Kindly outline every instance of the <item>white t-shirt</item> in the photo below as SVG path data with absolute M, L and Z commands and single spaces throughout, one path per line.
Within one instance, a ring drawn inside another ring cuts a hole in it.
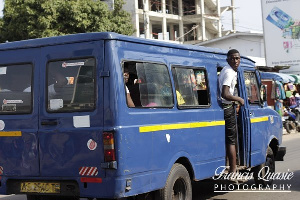
M 237 72 L 232 69 L 232 67 L 228 66 L 227 66 L 223 68 L 219 76 L 219 83 L 220 97 L 222 100 L 222 103 L 230 104 L 231 102 L 232 101 L 228 101 L 223 98 L 222 98 L 221 93 L 222 95 L 222 87 L 225 85 L 230 87 L 229 91 L 231 95 L 234 95 L 235 87 L 235 86 L 237 82 Z
M 130 92 L 127 86 L 125 85 L 127 95 L 128 94 L 130 93 Z

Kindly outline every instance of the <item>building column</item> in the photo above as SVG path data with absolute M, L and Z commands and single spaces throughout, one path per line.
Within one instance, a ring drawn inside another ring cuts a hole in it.
M 139 21 L 138 6 L 138 0 L 135 0 L 135 4 L 134 2 L 135 8 L 135 27 L 136 31 L 135 35 L 136 37 L 140 37 L 140 30 Z
M 162 9 L 163 19 L 162 28 L 163 40 L 167 40 L 168 39 L 167 34 L 167 25 L 166 10 L 166 0 L 161 0 L 161 5 Z
M 143 7 L 144 23 L 144 34 L 146 39 L 149 39 L 150 37 L 150 20 L 148 12 L 149 12 L 149 0 L 143 0 Z
M 196 29 L 197 36 L 197 40 L 201 40 L 202 39 L 201 24 L 199 21 L 197 24 L 198 27 Z M 200 0 L 195 0 L 195 10 L 197 15 L 201 14 L 201 8 L 200 3 L 201 5 Z
M 153 25 L 151 21 L 149 21 L 149 32 L 148 30 L 149 34 L 149 38 L 147 39 L 153 39 Z
M 201 13 L 201 23 L 202 37 L 202 41 L 206 41 L 207 39 L 206 40 L 206 35 L 205 28 L 206 30 L 205 24 L 205 20 L 204 13 L 205 15 L 204 4 L 204 0 L 200 0 L 200 5 L 201 9 L 200 7 Z
M 232 12 L 232 29 L 234 33 L 236 32 L 235 21 L 235 0 L 231 0 Z
M 175 39 L 174 25 L 173 24 L 169 24 L 169 28 L 170 34 L 169 32 L 170 36 L 170 40 L 174 41 L 176 38 Z
M 222 37 L 222 31 L 221 16 L 221 12 L 220 5 L 221 7 L 220 0 L 217 0 L 217 8 L 218 22 L 218 37 Z
M 173 0 L 169 0 L 169 12 L 167 13 L 171 14 L 175 14 L 173 12 Z
M 179 40 L 182 44 L 184 41 L 184 35 L 183 20 L 183 9 L 182 0 L 178 0 L 178 4 L 179 18 L 180 22 L 179 20 L 179 36 L 177 36 L 181 38 Z

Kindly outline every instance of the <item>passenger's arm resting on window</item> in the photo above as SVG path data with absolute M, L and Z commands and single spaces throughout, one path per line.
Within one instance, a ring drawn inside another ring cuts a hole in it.
M 131 97 L 130 93 L 128 93 L 126 94 L 127 98 L 127 102 L 129 107 L 135 107 L 135 106 Z
M 222 88 L 222 98 L 223 98 L 228 101 L 235 101 L 239 102 L 242 105 L 244 105 L 244 100 L 241 98 L 240 97 L 231 95 L 231 93 L 229 91 L 230 87 L 226 85 L 223 85 Z

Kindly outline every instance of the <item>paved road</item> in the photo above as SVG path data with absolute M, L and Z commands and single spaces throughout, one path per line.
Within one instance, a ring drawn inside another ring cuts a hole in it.
M 224 182 L 215 181 L 207 180 L 198 182 L 193 185 L 193 200 L 204 200 L 208 199 L 213 200 L 238 200 L 243 199 L 266 200 L 270 200 L 268 199 L 277 200 L 287 199 L 292 200 L 298 200 L 300 195 L 300 134 L 283 135 L 283 143 L 287 148 L 287 154 L 284 162 L 276 162 L 276 172 L 287 172 L 289 171 L 294 173 L 294 176 L 291 180 L 287 181 L 278 180 L 274 181 L 274 185 L 278 188 L 275 189 L 271 188 L 267 191 L 251 190 L 251 185 L 254 185 L 254 181 L 252 180 L 240 185 L 240 190 L 235 185 L 235 189 L 229 192 L 215 192 L 214 188 L 216 185 L 224 184 Z M 26 196 L 22 195 L 14 195 L 8 196 L 0 195 L 0 200 L 26 200 Z M 250 188 L 246 191 L 242 188 L 248 188 L 246 187 Z M 290 190 L 288 190 L 288 186 L 290 186 Z M 232 188 L 226 188 L 231 190 Z M 82 198 L 81 200 L 87 200 Z
M 281 161 L 276 162 L 276 172 L 287 172 L 289 171 L 295 173 L 292 179 L 288 181 L 286 180 L 275 180 L 273 184 L 276 189 L 270 188 L 270 190 L 264 191 L 260 191 L 257 189 L 252 191 L 251 186 L 255 184 L 253 180 L 239 186 L 239 190 L 236 185 L 234 190 L 230 192 L 226 192 L 218 193 L 214 191 L 215 183 L 219 188 L 222 182 L 210 181 L 202 181 L 194 184 L 193 189 L 193 200 L 204 200 L 208 199 L 215 200 L 238 200 L 243 199 L 266 200 L 281 200 L 283 199 L 296 200 L 300 199 L 300 139 L 300 135 L 298 132 L 297 134 L 283 135 L 283 143 L 287 148 L 287 153 L 283 162 Z M 244 186 L 245 190 L 248 187 L 247 193 L 243 188 Z M 290 190 L 288 190 L 288 185 L 290 186 Z

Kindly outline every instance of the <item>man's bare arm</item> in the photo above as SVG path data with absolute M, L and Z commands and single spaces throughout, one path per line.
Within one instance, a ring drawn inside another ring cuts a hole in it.
M 228 101 L 236 101 L 240 103 L 242 105 L 244 105 L 244 100 L 240 97 L 235 96 L 231 95 L 229 91 L 230 87 L 225 85 L 223 85 L 222 90 L 222 98 L 223 98 Z

